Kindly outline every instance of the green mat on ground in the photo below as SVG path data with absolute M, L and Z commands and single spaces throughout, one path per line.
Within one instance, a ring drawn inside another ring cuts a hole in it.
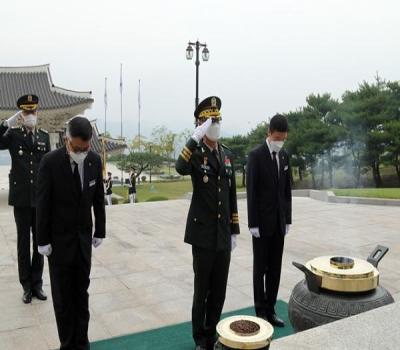
M 91 350 L 193 350 L 194 346 L 191 334 L 191 322 L 183 323 L 133 334 L 118 337 L 95 342 L 91 344 Z M 279 300 L 276 306 L 276 312 L 285 322 L 286 328 L 275 328 L 273 339 L 275 339 L 289 335 L 294 332 L 288 319 L 287 307 L 287 303 Z M 255 315 L 253 307 L 250 307 L 223 314 L 223 318 L 235 315 Z

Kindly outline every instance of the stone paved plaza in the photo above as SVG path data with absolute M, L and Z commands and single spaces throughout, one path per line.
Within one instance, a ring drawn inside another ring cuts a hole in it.
M 136 332 L 190 320 L 192 288 L 191 248 L 182 242 L 189 200 L 176 201 L 147 203 L 133 206 L 123 205 L 107 208 L 107 239 L 94 253 L 90 294 L 91 321 L 90 326 L 90 340 L 96 340 Z M 395 300 L 400 300 L 400 207 L 392 207 L 326 203 L 307 198 L 294 198 L 293 224 L 286 241 L 282 278 L 279 298 L 288 301 L 292 287 L 304 276 L 291 265 L 292 260 L 303 262 L 320 255 L 345 254 L 365 258 L 378 243 L 387 246 L 391 249 L 380 265 L 381 282 L 394 296 Z M 0 212 L 0 311 L 0 349 L 24 350 L 31 348 L 37 350 L 54 349 L 59 345 L 51 300 L 44 302 L 34 301 L 30 306 L 23 305 L 21 301 L 21 290 L 17 276 L 16 237 L 15 226 L 11 208 L 1 207 Z M 247 230 L 246 200 L 239 200 L 239 209 L 242 233 L 238 241 L 238 247 L 233 253 L 225 311 L 233 310 L 252 305 L 252 259 L 251 238 Z M 45 284 L 44 289 L 50 294 L 47 261 L 44 276 Z

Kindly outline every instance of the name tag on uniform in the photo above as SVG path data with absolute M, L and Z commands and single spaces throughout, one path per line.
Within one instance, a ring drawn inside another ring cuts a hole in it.
M 284 171 L 287 171 L 288 170 L 288 166 L 287 164 L 284 168 Z
M 43 146 L 47 145 L 46 144 L 45 142 L 38 142 L 38 145 Z
M 89 182 L 89 187 L 91 187 L 95 185 L 96 184 L 96 180 L 93 180 Z

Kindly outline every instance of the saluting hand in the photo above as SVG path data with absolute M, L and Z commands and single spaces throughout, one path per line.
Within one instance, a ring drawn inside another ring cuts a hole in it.
M 209 118 L 205 122 L 197 127 L 194 131 L 192 138 L 193 139 L 198 143 L 199 143 L 202 138 L 206 135 L 208 129 L 211 125 L 212 124 L 212 120 L 213 119 Z
M 7 125 L 8 127 L 12 127 L 16 125 L 18 120 L 22 114 L 20 110 L 19 112 L 18 112 L 11 117 L 6 120 Z

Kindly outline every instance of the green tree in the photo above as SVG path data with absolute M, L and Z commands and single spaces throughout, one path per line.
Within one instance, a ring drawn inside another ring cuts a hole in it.
M 391 101 L 391 97 L 390 90 L 387 83 L 378 76 L 373 84 L 363 82 L 355 92 L 348 91 L 343 95 L 342 112 L 342 120 L 347 133 L 346 138 L 347 144 L 352 152 L 355 172 L 356 186 L 359 187 L 362 170 L 372 169 L 373 179 L 376 187 L 382 187 L 382 181 L 380 168 L 385 150 L 390 140 L 390 136 L 385 130 L 384 125 L 396 118 L 390 109 Z
M 163 157 L 158 154 L 149 152 L 134 152 L 132 149 L 129 154 L 125 155 L 121 155 L 117 163 L 117 168 L 124 171 L 128 172 L 133 168 L 137 169 L 136 170 L 137 177 L 140 177 L 141 173 L 152 168 L 156 168 L 161 166 L 163 161 Z

